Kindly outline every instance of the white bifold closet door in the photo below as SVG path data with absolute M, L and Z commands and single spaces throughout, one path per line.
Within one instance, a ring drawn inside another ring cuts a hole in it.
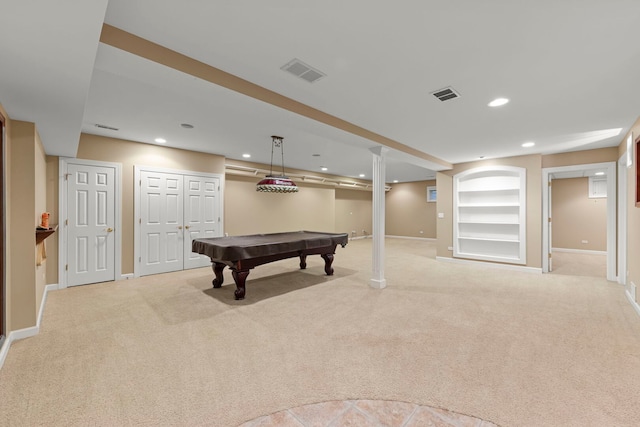
M 184 269 L 203 267 L 211 265 L 211 261 L 208 257 L 192 252 L 191 247 L 191 240 L 198 238 L 220 237 L 222 233 L 220 229 L 220 208 L 219 191 L 220 179 L 213 177 L 184 175 L 184 229 L 185 242 L 184 249 Z
M 149 275 L 211 265 L 208 258 L 191 252 L 191 239 L 202 237 L 216 237 L 221 235 L 219 228 L 220 207 L 218 178 L 143 170 L 140 174 L 140 246 L 139 271 L 140 275 Z

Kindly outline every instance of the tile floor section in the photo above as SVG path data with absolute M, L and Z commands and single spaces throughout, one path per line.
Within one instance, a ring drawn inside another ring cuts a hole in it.
M 282 411 L 243 423 L 240 427 L 266 427 L 270 426 L 287 427 L 334 427 L 357 426 L 367 427 L 371 426 L 414 427 L 497 427 L 494 423 L 480 419 L 440 409 L 403 402 L 389 401 L 359 400 L 331 401 L 307 405 Z

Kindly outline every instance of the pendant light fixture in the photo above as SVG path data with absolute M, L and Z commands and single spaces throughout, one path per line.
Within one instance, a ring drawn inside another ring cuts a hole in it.
M 298 187 L 292 180 L 285 176 L 284 167 L 283 137 L 277 136 L 272 136 L 272 143 L 271 160 L 270 173 L 256 185 L 256 191 L 260 192 L 281 193 L 291 193 L 298 192 Z M 273 156 L 275 147 L 281 149 L 282 163 L 282 175 L 273 175 Z

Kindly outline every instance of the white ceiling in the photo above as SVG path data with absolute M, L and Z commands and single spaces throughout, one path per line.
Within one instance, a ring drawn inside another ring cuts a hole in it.
M 387 180 L 410 181 L 428 179 L 449 163 L 536 153 L 554 153 L 618 145 L 640 113 L 640 49 L 636 30 L 640 17 L 640 0 L 603 0 L 522 2 L 457 0 L 364 0 L 309 2 L 297 0 L 246 1 L 162 0 L 68 0 L 61 2 L 34 0 L 27 2 L 4 2 L 0 19 L 0 101 L 12 119 L 36 122 L 47 154 L 75 157 L 80 131 L 149 143 L 161 135 L 168 145 L 240 159 L 244 152 L 252 153 L 251 161 L 269 164 L 272 134 L 284 136 L 285 166 L 319 172 L 320 165 L 337 175 L 357 177 L 359 173 L 371 174 L 371 148 L 380 144 L 188 75 L 99 42 L 103 22 L 149 40 L 380 135 L 443 160 L 441 167 L 392 149 L 387 164 Z M 279 69 L 295 57 L 327 74 L 313 85 Z M 439 101 L 429 93 L 451 85 L 462 97 L 446 102 Z M 510 98 L 511 103 L 499 108 L 488 108 L 486 103 L 499 96 Z M 95 123 L 115 127 L 118 131 L 98 129 Z M 525 141 L 536 141 L 534 148 L 521 148 Z M 180 123 L 194 124 L 194 130 L 182 129 Z

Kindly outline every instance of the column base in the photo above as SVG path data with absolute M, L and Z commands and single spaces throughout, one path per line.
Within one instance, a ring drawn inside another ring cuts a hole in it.
M 386 279 L 371 279 L 370 284 L 371 287 L 377 289 L 382 289 L 386 287 Z

